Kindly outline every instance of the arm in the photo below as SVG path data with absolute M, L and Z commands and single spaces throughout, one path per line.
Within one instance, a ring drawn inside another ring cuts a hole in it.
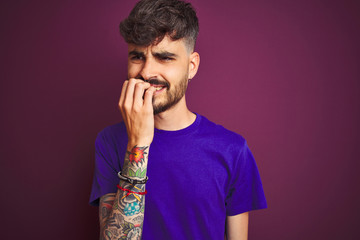
M 138 239 L 141 237 L 145 203 L 145 195 L 132 193 L 119 189 L 116 194 L 112 193 L 107 194 L 101 197 L 100 200 L 99 214 L 101 239 L 123 239 Z M 142 153 L 144 160 L 147 151 L 139 147 L 134 147 L 131 152 L 126 153 L 122 175 L 128 176 L 134 179 L 142 179 L 146 176 L 147 156 L 145 161 L 135 163 L 135 160 L 140 159 Z M 125 189 L 127 189 L 133 192 L 145 192 L 145 184 L 131 184 L 125 181 L 120 180 L 119 186 Z M 140 157 L 134 160 L 134 153 Z
M 229 240 L 247 240 L 248 238 L 248 228 L 249 214 L 250 213 L 247 212 L 233 216 L 227 216 L 226 221 L 226 239 Z
M 152 97 L 154 89 L 151 85 L 140 80 L 130 79 L 129 81 L 125 81 L 119 102 L 119 106 L 126 126 L 129 140 L 122 170 L 122 175 L 133 179 L 142 180 L 146 176 L 149 148 L 152 141 L 154 129 L 154 121 L 152 105 Z M 120 180 L 117 192 L 104 195 L 100 199 L 99 213 L 100 227 L 100 239 L 141 239 L 145 204 L 145 184 L 131 184 L 126 181 Z

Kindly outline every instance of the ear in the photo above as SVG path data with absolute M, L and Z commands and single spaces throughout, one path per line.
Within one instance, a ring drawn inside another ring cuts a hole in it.
M 200 62 L 200 57 L 199 53 L 195 52 L 194 52 L 190 54 L 189 61 L 190 61 L 189 68 L 189 74 L 188 79 L 192 79 L 196 74 L 198 70 Z

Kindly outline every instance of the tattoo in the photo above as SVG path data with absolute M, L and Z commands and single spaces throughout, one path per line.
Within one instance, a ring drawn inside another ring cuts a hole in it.
M 136 226 L 133 224 L 129 222 L 124 222 L 124 224 L 122 224 L 122 232 L 124 235 L 120 238 L 118 239 L 123 240 L 140 240 L 141 238 L 142 229 L 140 226 Z
M 130 192 L 119 189 L 116 194 L 107 194 L 100 198 L 100 222 L 101 232 L 100 239 L 105 240 L 115 239 L 120 240 L 128 240 L 141 239 L 145 205 L 145 196 L 137 193 L 141 192 L 145 192 L 145 184 L 131 184 L 121 179 L 119 184 L 121 188 L 130 190 Z M 140 147 L 136 146 L 126 153 L 122 170 L 123 174 L 129 177 L 142 179 L 146 177 L 149 146 Z
M 119 207 L 117 201 L 114 201 L 113 210 L 115 210 L 119 209 Z
M 139 168 L 138 169 L 135 173 L 130 167 L 128 170 L 129 177 L 134 177 L 145 178 L 146 176 L 147 169 L 145 168 L 142 170 L 143 169 Z
M 111 215 L 108 219 L 108 223 L 107 221 L 109 227 L 116 227 L 118 229 L 120 228 L 120 224 L 124 219 L 121 215 L 117 213 L 113 213 L 112 216 Z
M 132 216 L 139 213 L 140 211 L 140 206 L 138 202 L 134 202 L 130 203 L 127 203 L 125 206 L 124 212 L 125 216 Z
M 110 239 L 111 239 L 112 235 L 112 234 L 109 230 L 105 230 L 105 236 L 109 237 L 107 238 Z
M 136 227 L 131 230 L 130 231 L 127 235 L 127 239 L 131 239 L 131 240 L 133 239 L 140 240 L 141 236 L 141 231 L 142 231 L 140 227 Z
M 134 222 L 139 222 L 143 220 L 143 216 L 138 216 L 134 218 L 131 220 Z
M 107 217 L 109 215 L 110 211 L 107 207 L 103 206 L 105 207 L 102 207 L 101 211 L 102 219 L 103 219 Z
M 132 216 L 140 212 L 144 205 L 144 197 L 145 196 L 134 193 L 123 192 L 121 197 L 119 197 L 118 201 L 118 205 L 120 209 L 124 209 L 124 214 L 127 216 Z M 125 182 L 124 187 L 124 188 L 132 190 L 132 191 L 141 192 L 145 191 L 145 185 L 143 184 L 132 185 Z M 138 206 L 139 208 L 136 207 Z
M 113 208 L 113 203 L 115 198 L 115 194 L 108 194 L 100 198 L 100 205 L 101 207 L 100 212 L 101 220 L 107 219 L 111 211 L 112 206 Z
M 144 151 L 149 147 L 147 146 L 143 147 L 139 147 L 135 146 L 129 153 L 129 151 L 127 152 L 129 157 L 130 163 L 139 167 L 139 163 L 142 164 L 144 162 L 145 156 L 148 153 Z

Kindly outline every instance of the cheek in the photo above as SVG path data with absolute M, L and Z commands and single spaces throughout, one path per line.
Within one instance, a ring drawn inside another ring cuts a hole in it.
M 182 80 L 186 74 L 187 76 L 188 70 L 187 66 L 182 65 L 178 65 L 176 66 L 167 67 L 163 72 L 165 74 L 162 76 L 170 82 L 178 82 Z
M 138 76 L 141 70 L 141 67 L 139 65 L 133 64 L 128 63 L 128 76 L 129 78 L 133 78 Z

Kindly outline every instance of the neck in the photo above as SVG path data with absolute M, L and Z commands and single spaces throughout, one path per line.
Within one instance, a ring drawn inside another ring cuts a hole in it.
M 155 124 L 155 128 L 162 130 L 174 131 L 186 128 L 194 122 L 196 118 L 196 115 L 190 111 L 187 107 L 185 97 L 185 95 L 176 105 L 164 112 L 158 114 L 154 116 Z

